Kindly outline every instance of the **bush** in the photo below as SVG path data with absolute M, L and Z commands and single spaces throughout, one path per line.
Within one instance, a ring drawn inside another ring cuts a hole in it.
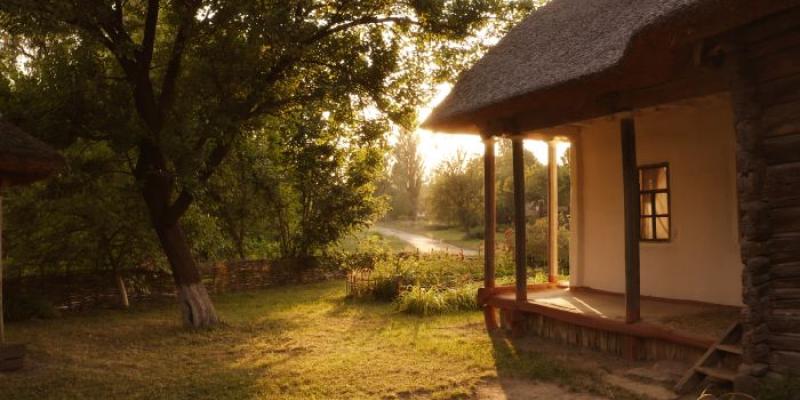
M 7 321 L 19 321 L 37 318 L 46 319 L 54 318 L 58 316 L 58 312 L 52 304 L 46 299 L 40 296 L 28 294 L 17 293 L 6 297 L 4 301 L 4 316 Z
M 470 311 L 478 309 L 476 297 L 476 287 L 469 285 L 456 288 L 426 288 L 419 286 L 413 286 L 401 294 L 398 300 L 398 307 L 400 311 L 422 316 L 441 314 L 452 312 Z

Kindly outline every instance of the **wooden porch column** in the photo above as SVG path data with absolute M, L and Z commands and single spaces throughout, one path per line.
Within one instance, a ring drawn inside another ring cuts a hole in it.
M 495 274 L 496 262 L 495 258 L 496 242 L 496 187 L 495 138 L 490 136 L 484 138 L 485 149 L 484 158 L 484 179 L 485 213 L 484 252 L 485 257 L 484 264 L 484 287 L 486 293 L 490 293 L 495 287 Z M 484 316 L 487 329 L 496 329 L 498 326 L 495 307 L 484 305 Z
M 625 245 L 625 287 L 626 323 L 634 323 L 640 320 L 640 256 L 639 252 L 640 228 L 640 221 L 639 174 L 636 153 L 635 124 L 633 116 L 622 118 L 621 126 L 622 162 L 624 197 Z
M 557 142 L 551 139 L 548 143 L 548 205 L 547 209 L 548 213 L 548 260 L 549 282 L 553 283 L 557 283 L 559 275 L 558 270 L 558 260 L 559 256 L 558 249 L 558 174 L 557 151 Z
M 519 302 L 527 302 L 527 277 L 526 254 L 526 215 L 524 169 L 524 157 L 523 138 L 515 135 L 512 139 L 513 171 L 514 201 L 515 258 L 516 300 Z

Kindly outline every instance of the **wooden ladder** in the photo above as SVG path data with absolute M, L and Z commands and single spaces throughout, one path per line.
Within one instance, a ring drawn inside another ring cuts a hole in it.
M 737 374 L 738 365 L 741 364 L 742 350 L 741 344 L 742 336 L 742 325 L 738 322 L 730 326 L 721 339 L 711 346 L 704 354 L 684 375 L 678 382 L 674 390 L 679 394 L 685 394 L 695 389 L 707 378 L 732 384 Z

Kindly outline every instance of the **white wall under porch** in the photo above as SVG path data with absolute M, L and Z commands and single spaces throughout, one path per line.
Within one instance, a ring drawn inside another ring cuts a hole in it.
M 667 243 L 641 243 L 641 295 L 730 305 L 741 305 L 741 265 L 737 220 L 735 141 L 730 102 L 728 96 L 716 96 L 653 109 L 638 111 L 634 114 L 636 126 L 637 156 L 639 165 L 669 162 L 670 174 L 672 239 Z M 579 178 L 574 189 L 579 195 L 572 198 L 579 217 L 578 231 L 572 238 L 577 240 L 577 261 L 572 267 L 573 285 L 620 293 L 625 291 L 624 225 L 621 153 L 619 134 L 619 118 L 607 117 L 589 121 L 581 126 L 576 153 L 578 158 Z

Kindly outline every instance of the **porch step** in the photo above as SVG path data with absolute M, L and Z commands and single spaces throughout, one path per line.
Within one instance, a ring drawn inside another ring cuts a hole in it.
M 742 329 L 741 324 L 737 322 L 730 327 L 718 342 L 711 346 L 695 365 L 688 370 L 677 384 L 674 390 L 680 394 L 685 394 L 694 390 L 700 385 L 705 378 L 710 378 L 733 383 L 737 375 L 736 368 L 741 361 L 741 356 L 743 352 L 741 345 L 742 333 Z
M 743 354 L 743 349 L 740 347 L 742 346 L 723 344 L 719 344 L 716 348 L 721 351 L 732 354 L 741 355 Z
M 729 382 L 733 382 L 736 376 L 736 371 L 732 371 L 727 369 L 722 368 L 706 367 L 697 367 L 696 372 L 700 373 L 712 378 Z

